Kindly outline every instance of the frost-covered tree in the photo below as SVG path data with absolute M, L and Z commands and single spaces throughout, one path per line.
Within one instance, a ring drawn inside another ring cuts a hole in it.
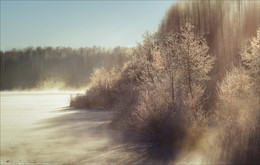
M 156 38 L 156 33 L 154 34 L 152 34 L 148 32 L 146 32 L 143 37 L 144 37 L 144 39 L 142 43 L 138 43 L 138 44 L 134 52 L 136 60 L 136 63 L 140 63 L 137 65 L 140 65 L 139 68 L 142 68 L 142 72 L 141 79 L 144 84 L 155 84 L 159 79 L 158 74 L 155 72 L 158 72 L 158 62 L 157 57 L 158 53 L 156 53 L 158 50 L 158 44 Z
M 217 122 L 220 126 L 219 127 L 221 135 L 221 139 L 224 150 L 231 153 L 229 159 L 234 159 L 231 157 L 236 157 L 234 162 L 253 162 L 259 160 L 259 140 L 259 121 L 260 117 L 259 104 L 259 61 L 260 53 L 259 49 L 260 44 L 259 39 L 259 35 L 260 29 L 258 29 L 257 36 L 250 39 L 245 42 L 242 46 L 240 56 L 241 54 L 242 65 L 237 67 L 232 67 L 226 74 L 222 81 L 218 85 L 218 96 L 219 98 L 216 113 Z M 243 153 L 250 153 L 250 156 L 246 155 Z M 225 133 L 229 130 L 229 134 Z
M 226 75 L 222 81 L 218 86 L 220 99 L 229 102 L 237 98 L 239 99 L 249 97 L 249 95 L 255 95 L 254 97 L 260 94 L 257 92 L 255 92 L 257 87 L 259 86 L 258 81 L 259 83 L 260 65 L 259 66 L 260 58 L 260 27 L 257 32 L 257 36 L 245 41 L 245 42 L 242 46 L 241 51 L 240 53 L 242 62 L 242 66 L 236 67 L 233 66 L 226 74 Z
M 178 34 L 178 41 L 179 49 L 181 49 L 180 54 L 182 55 L 181 68 L 183 72 L 184 83 L 187 83 L 189 90 L 189 91 L 192 95 L 193 91 L 192 87 L 195 85 L 201 85 L 205 80 L 209 80 L 211 78 L 207 75 L 211 70 L 213 68 L 214 58 L 209 53 L 209 48 L 204 37 L 202 35 L 200 38 L 196 37 L 194 32 L 194 28 L 191 24 L 187 23 L 184 28 L 181 29 L 181 32 L 182 33 Z
M 220 104 L 224 110 L 221 111 L 221 116 L 232 118 L 230 117 L 234 115 L 233 119 L 239 120 L 238 122 L 245 121 L 244 117 L 248 117 L 247 121 L 258 121 L 256 120 L 252 120 L 252 118 L 259 115 L 259 91 L 255 89 L 259 88 L 259 73 L 260 45 L 260 27 L 257 32 L 257 37 L 254 37 L 246 41 L 242 47 L 241 52 L 242 66 L 237 67 L 233 67 L 227 72 L 225 77 L 218 85 L 218 93 Z M 237 118 L 240 114 L 243 120 Z M 228 113 L 229 115 L 225 115 Z
M 202 87 L 205 81 L 211 78 L 207 75 L 213 67 L 213 65 L 215 58 L 209 54 L 209 48 L 204 37 L 197 37 L 194 32 L 194 27 L 189 22 L 181 29 L 180 33 L 171 34 L 173 33 L 168 34 L 161 46 L 162 61 L 166 75 L 170 81 L 171 87 L 172 97 L 174 101 L 175 88 L 181 89 L 183 93 L 189 93 L 193 97 L 195 93 L 194 92 L 196 87 Z
M 180 72 L 179 69 L 181 65 L 181 57 L 179 51 L 181 51 L 177 42 L 177 39 L 176 34 L 171 34 L 168 34 L 160 45 L 160 48 L 161 58 L 158 58 L 160 62 L 161 68 L 162 69 L 166 80 L 164 81 L 168 82 L 170 90 L 172 101 L 175 101 L 175 89 L 178 82 L 178 77 Z
M 195 34 L 195 29 L 191 24 L 187 23 L 181 30 L 180 33 L 170 33 L 164 38 L 162 40 L 158 39 L 158 35 L 156 34 L 145 33 L 143 42 L 138 44 L 134 52 L 135 56 L 135 68 L 131 68 L 129 72 L 132 76 L 138 73 L 138 78 L 142 83 L 149 87 L 153 86 L 156 88 L 161 88 L 167 91 L 172 99 L 173 102 L 176 102 L 176 96 L 179 99 L 189 96 L 193 98 L 198 96 L 198 91 L 200 96 L 203 92 L 202 89 L 205 81 L 209 79 L 208 73 L 213 68 L 214 58 L 209 53 L 209 48 L 204 37 L 197 37 Z
M 227 102 L 231 102 L 236 98 L 244 97 L 248 94 L 251 89 L 252 91 L 252 84 L 250 78 L 250 77 L 245 69 L 241 67 L 235 67 L 233 66 L 230 71 L 227 72 L 226 75 L 222 81 L 222 82 L 218 84 L 218 88 L 219 96 L 221 100 L 225 100 Z
M 115 66 L 108 70 L 103 67 L 95 69 L 90 78 L 91 80 L 91 85 L 96 87 L 100 89 L 98 90 L 104 90 L 104 92 L 109 92 L 109 91 L 117 80 L 120 78 L 120 73 L 121 73 L 119 68 Z
M 242 62 L 245 67 L 253 78 L 259 82 L 260 74 L 260 26 L 257 31 L 257 36 L 250 39 L 246 41 L 245 42 L 243 45 L 240 53 Z

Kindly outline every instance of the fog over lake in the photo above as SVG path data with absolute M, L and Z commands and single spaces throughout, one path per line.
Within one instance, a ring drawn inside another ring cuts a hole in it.
M 73 92 L 68 92 L 48 91 L 46 92 L 1 92 L 1 164 L 6 163 L 62 163 L 100 163 L 104 162 L 115 161 L 113 157 L 123 152 L 122 151 L 119 144 L 112 144 L 110 136 L 111 136 L 111 131 L 107 128 L 107 124 L 111 117 L 111 112 L 99 110 L 86 110 L 80 111 L 68 107 L 70 96 Z M 120 161 L 117 157 L 116 161 Z

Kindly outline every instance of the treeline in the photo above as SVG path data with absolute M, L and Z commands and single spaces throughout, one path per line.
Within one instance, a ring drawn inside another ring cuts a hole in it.
M 140 155 L 139 164 L 192 164 L 196 163 L 207 164 L 240 164 L 258 164 L 260 160 L 260 140 L 259 82 L 260 38 L 259 15 L 255 14 L 259 12 L 259 1 L 206 1 L 202 0 L 189 2 L 181 1 L 171 7 L 157 32 L 153 33 L 146 33 L 142 42 L 137 44 L 132 53 L 132 60 L 126 63 L 122 69 L 114 67 L 110 70 L 97 69 L 91 77 L 92 87 L 83 95 L 79 95 L 71 99 L 70 106 L 82 108 L 105 108 L 115 111 L 111 126 L 122 133 L 124 140 L 129 143 L 131 151 L 136 151 Z M 237 26 L 236 21 L 240 21 L 240 26 Z M 218 7 L 222 7 L 218 13 Z
M 0 52 L 1 68 L 1 90 L 18 89 L 47 88 L 73 88 L 71 89 L 85 87 L 89 81 L 89 78 L 92 73 L 94 68 L 104 67 L 107 68 L 116 65 L 122 66 L 124 62 L 128 61 L 130 57 L 128 55 L 131 50 L 130 48 L 121 47 L 117 47 L 113 49 L 107 49 L 95 46 L 91 48 L 88 47 L 76 49 L 61 47 L 51 48 L 53 47 L 40 47 L 34 48 L 30 47 L 22 50 L 18 50 L 14 49 L 9 51 Z

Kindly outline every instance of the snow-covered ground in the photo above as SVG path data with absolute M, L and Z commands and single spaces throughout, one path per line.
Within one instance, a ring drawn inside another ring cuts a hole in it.
M 107 124 L 111 118 L 111 112 L 100 110 L 79 110 L 68 107 L 71 92 L 64 92 L 50 91 L 48 92 L 1 92 L 1 164 L 26 163 L 53 163 L 64 164 L 107 163 L 124 162 L 131 157 L 130 153 L 125 152 L 121 144 L 115 144 L 110 136 L 115 136 L 111 129 L 107 128 Z

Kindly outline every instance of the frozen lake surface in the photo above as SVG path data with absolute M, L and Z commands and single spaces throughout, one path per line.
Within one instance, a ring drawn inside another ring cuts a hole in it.
M 123 145 L 117 144 L 111 137 L 116 136 L 114 132 L 107 127 L 112 115 L 111 112 L 100 110 L 80 110 L 68 107 L 71 92 L 1 92 L 1 164 L 35 163 L 76 164 L 95 163 L 99 164 L 106 163 L 122 163 L 133 158 L 131 153 L 124 151 Z

